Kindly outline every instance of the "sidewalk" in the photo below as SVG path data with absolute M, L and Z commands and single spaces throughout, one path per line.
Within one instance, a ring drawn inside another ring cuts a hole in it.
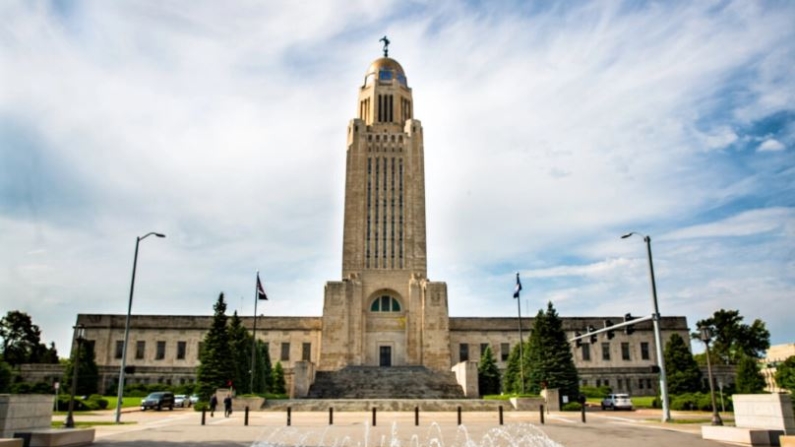
M 505 412 L 502 427 L 497 412 L 471 412 L 462 414 L 462 426 L 458 426 L 456 412 L 426 412 L 420 414 L 419 426 L 415 426 L 414 413 L 383 412 L 377 414 L 376 425 L 372 425 L 372 414 L 368 412 L 338 412 L 333 414 L 333 425 L 329 425 L 328 412 L 292 412 L 288 428 L 286 412 L 250 412 L 248 426 L 244 426 L 244 412 L 236 412 L 228 419 L 218 412 L 212 418 L 207 413 L 204 426 L 201 425 L 201 414 L 189 409 L 173 411 L 125 413 L 122 417 L 123 425 L 96 425 L 96 447 L 159 446 L 199 446 L 204 445 L 225 446 L 374 447 L 559 447 L 669 447 L 712 447 L 730 445 L 700 439 L 700 424 L 664 424 L 654 421 L 655 414 L 596 412 L 587 414 L 587 423 L 581 423 L 580 413 L 552 413 L 545 415 L 545 424 L 540 424 L 540 415 L 535 412 Z M 78 421 L 86 420 L 112 422 L 116 414 L 110 411 L 77 417 Z

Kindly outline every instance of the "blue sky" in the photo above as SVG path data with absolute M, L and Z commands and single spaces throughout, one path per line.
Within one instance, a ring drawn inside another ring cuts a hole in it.
M 255 272 L 259 269 L 271 300 L 259 309 L 267 315 L 321 315 L 324 282 L 340 278 L 346 125 L 356 112 L 357 90 L 371 61 L 380 56 L 382 35 L 391 38 L 390 54 L 404 66 L 425 131 L 429 278 L 447 282 L 452 316 L 514 316 L 513 283 L 517 270 L 523 277 L 522 307 L 533 313 L 551 300 L 562 316 L 649 315 L 651 304 L 645 247 L 641 238 L 619 239 L 630 230 L 651 235 L 661 314 L 686 316 L 690 325 L 720 309 L 738 309 L 749 323 L 758 317 L 767 323 L 773 343 L 794 343 L 795 219 L 795 4 L 786 2 L 716 1 L 690 2 L 567 2 L 527 8 L 524 2 L 324 2 L 304 5 L 293 2 L 50 2 L 10 1 L 0 4 L 0 300 L 1 313 L 15 309 L 27 312 L 64 354 L 77 313 L 125 313 L 136 237 L 157 230 L 168 238 L 142 241 L 133 311 L 142 314 L 209 314 L 221 290 L 234 310 L 251 315 Z

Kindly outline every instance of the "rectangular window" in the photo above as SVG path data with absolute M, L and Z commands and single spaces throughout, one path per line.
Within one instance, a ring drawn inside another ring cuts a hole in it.
M 590 361 L 591 359 L 590 346 L 592 345 L 588 344 L 583 344 L 582 347 L 582 360 L 585 361 Z
M 629 343 L 627 342 L 622 342 L 621 344 L 622 360 L 627 361 L 631 360 L 630 359 L 630 350 Z
M 124 340 L 118 340 L 116 341 L 115 350 L 115 359 L 121 359 L 123 355 L 124 344 Z
M 459 345 L 459 361 L 461 362 L 468 361 L 469 359 L 469 345 L 465 343 L 463 343 Z
M 144 359 L 145 355 L 145 341 L 137 341 L 136 344 L 136 353 L 135 358 L 141 360 L 139 359 Z
M 622 389 L 623 387 L 623 380 L 619 378 L 618 381 L 617 389 L 618 387 L 618 389 Z
M 643 379 L 639 379 L 638 383 L 639 387 L 639 389 L 644 389 L 644 383 Z
M 652 389 L 653 388 L 652 385 L 652 380 L 650 379 L 646 379 L 646 384 L 648 389 Z
M 605 342 L 601 344 L 602 352 L 602 360 L 605 361 L 610 361 L 610 346 L 609 342 Z
M 596 382 L 596 386 L 597 388 L 601 386 L 601 379 L 597 379 Z
M 480 346 L 480 354 L 482 358 L 485 354 L 486 350 L 489 346 L 489 343 L 481 343 Z
M 166 342 L 164 341 L 158 341 L 157 343 L 156 356 L 155 360 L 162 360 L 165 358 Z
M 588 386 L 588 381 L 587 379 L 583 379 L 582 382 L 582 386 Z
M 604 382 L 604 386 L 609 387 L 610 385 L 609 379 L 605 379 Z
M 289 361 L 290 357 L 290 343 L 288 342 L 282 342 L 281 345 L 281 353 L 280 360 L 283 361 Z
M 509 343 L 501 343 L 501 361 L 507 361 L 509 357 L 510 351 L 510 347 Z
M 305 361 L 310 361 L 311 359 L 311 343 L 303 343 L 302 346 L 302 360 Z
M 641 359 L 644 360 L 650 360 L 649 349 L 649 343 L 647 342 L 641 342 L 640 346 L 641 348 Z
M 186 342 L 184 341 L 178 341 L 177 348 L 177 359 L 180 360 L 184 360 L 186 356 Z

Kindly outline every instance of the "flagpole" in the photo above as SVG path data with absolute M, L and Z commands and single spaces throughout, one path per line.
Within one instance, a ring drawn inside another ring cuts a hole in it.
M 516 273 L 517 281 L 516 290 L 514 298 L 517 300 L 518 316 L 519 349 L 520 356 L 519 361 L 520 372 L 521 386 L 521 394 L 524 394 L 525 388 L 524 380 L 523 361 L 523 341 L 521 319 L 521 311 L 520 298 L 521 284 L 519 278 L 519 272 Z
M 255 360 L 256 342 L 257 314 L 258 290 L 258 285 L 255 280 L 254 307 L 254 317 L 252 337 L 251 361 L 250 376 L 250 391 L 253 395 L 254 391 L 254 387 L 253 387 L 256 368 Z M 259 279 L 259 272 L 257 269 L 257 282 Z

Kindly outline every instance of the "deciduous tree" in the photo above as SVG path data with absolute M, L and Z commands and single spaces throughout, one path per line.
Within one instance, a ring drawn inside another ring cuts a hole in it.
M 712 317 L 697 322 L 696 326 L 700 328 L 705 326 L 710 329 L 714 337 L 710 347 L 713 354 L 721 359 L 722 363 L 729 364 L 738 364 L 741 358 L 747 356 L 755 358 L 761 358 L 766 350 L 770 347 L 770 334 L 764 322 L 758 319 L 754 320 L 750 326 L 742 323 L 743 319 L 738 310 L 721 310 L 715 312 Z M 693 335 L 698 338 L 698 333 Z
M 9 311 L 0 321 L 0 338 L 2 338 L 2 354 L 5 362 L 12 366 L 16 366 L 25 363 L 58 363 L 57 352 L 53 343 L 49 349 L 41 341 L 41 332 L 39 327 L 32 323 L 32 319 L 28 314 L 18 311 Z
M 795 393 L 795 356 L 791 356 L 778 365 L 774 376 L 778 387 L 788 390 L 792 393 Z

